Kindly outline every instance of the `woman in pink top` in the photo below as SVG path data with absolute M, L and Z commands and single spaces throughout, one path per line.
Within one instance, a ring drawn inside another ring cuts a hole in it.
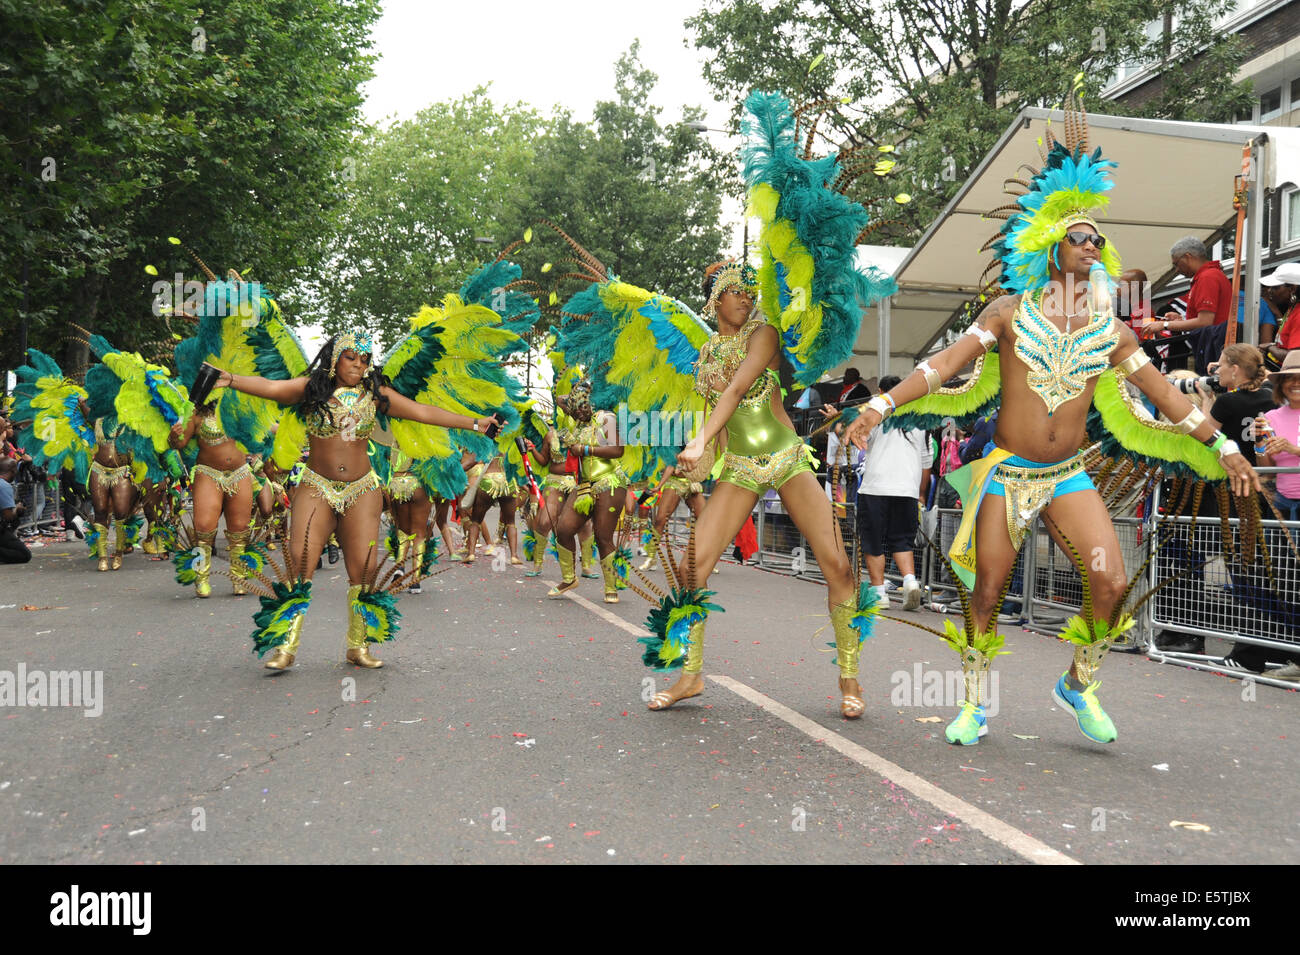
M 1270 373 L 1274 391 L 1274 399 L 1281 405 L 1263 416 L 1272 434 L 1263 445 L 1263 454 L 1257 449 L 1257 459 L 1262 466 L 1292 467 L 1300 465 L 1300 351 L 1288 353 L 1279 371 Z M 1276 474 L 1276 491 L 1274 502 L 1286 520 L 1300 520 L 1300 473 Z

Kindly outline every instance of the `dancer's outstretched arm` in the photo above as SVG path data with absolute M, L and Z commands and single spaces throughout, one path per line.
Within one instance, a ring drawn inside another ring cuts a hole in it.
M 889 399 L 879 395 L 868 402 L 857 419 L 847 428 L 841 440 L 866 450 L 868 434 L 884 419 L 876 404 L 888 399 L 896 407 L 918 399 L 937 390 L 946 381 L 989 349 L 994 342 L 1002 338 L 1008 323 L 1012 318 L 1020 297 L 1007 295 L 1000 297 L 989 304 L 977 319 L 974 325 L 953 344 L 922 364 L 887 394 Z
M 1186 427 L 1196 423 L 1185 432 L 1204 443 L 1223 437 L 1211 421 L 1199 410 L 1187 396 L 1180 392 L 1148 361 L 1142 359 L 1137 340 L 1132 330 L 1120 323 L 1120 341 L 1112 353 L 1112 364 L 1119 365 L 1137 360 L 1141 365 L 1129 373 L 1127 379 L 1139 388 L 1171 422 L 1184 422 Z M 1229 476 L 1233 494 L 1244 497 L 1251 489 L 1262 491 L 1259 477 L 1244 456 L 1237 452 L 1235 442 L 1223 441 L 1226 453 L 1220 452 L 1220 463 Z
M 301 401 L 306 390 L 309 378 L 304 376 L 291 379 L 273 380 L 257 376 L 237 375 L 222 370 L 217 382 L 217 386 L 227 386 L 237 391 L 277 402 L 282 405 L 293 405 Z
M 386 385 L 380 390 L 382 395 L 389 400 L 389 416 L 447 428 L 456 428 L 484 433 L 491 423 L 502 424 L 495 416 L 477 419 L 413 400 L 406 397 Z

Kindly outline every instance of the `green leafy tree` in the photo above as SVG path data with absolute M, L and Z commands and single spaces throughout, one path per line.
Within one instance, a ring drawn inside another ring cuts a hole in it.
M 6 299 L 4 323 L 30 329 L 29 344 L 58 354 L 72 324 L 105 334 L 113 343 L 159 355 L 172 339 L 166 320 L 153 313 L 151 263 L 165 280 L 179 270 L 195 278 L 196 267 L 165 242 L 168 235 L 180 236 L 216 268 L 233 266 L 279 291 L 319 268 L 325 238 L 333 234 L 361 99 L 359 86 L 372 75 L 368 31 L 379 12 L 377 0 L 73 0 L 60 4 L 0 0 L 6 31 L 0 38 L 0 97 L 14 107 L 0 112 L 0 171 L 11 213 L 1 225 L 0 282 Z M 21 347 L 18 336 L 4 336 L 2 362 L 15 364 Z M 84 346 L 70 342 L 64 367 L 74 368 L 85 359 Z
M 634 284 L 670 294 L 699 309 L 703 304 L 699 283 L 705 266 L 719 258 L 728 238 L 720 220 L 723 195 L 740 195 L 736 156 L 721 154 L 708 139 L 686 124 L 704 120 L 703 110 L 686 107 L 681 123 L 663 123 L 662 110 L 649 102 L 658 78 L 639 63 L 637 43 L 615 63 L 615 99 L 597 102 L 592 124 L 577 123 L 567 114 L 556 115 L 539 143 L 528 190 L 517 195 L 508 240 L 543 217 L 556 224 L 601 261 L 609 271 Z M 564 247 L 538 231 L 538 239 L 516 254 L 528 277 L 544 281 L 541 267 L 555 261 L 554 275 L 563 272 Z M 571 282 L 556 290 L 561 300 L 578 287 Z
M 826 145 L 896 146 L 899 162 L 891 176 L 862 178 L 863 197 L 886 217 L 901 219 L 905 227 L 894 238 L 912 238 L 930 222 L 1024 106 L 1059 106 L 1079 73 L 1086 105 L 1101 112 L 1098 94 L 1120 65 L 1153 62 L 1171 64 L 1162 94 L 1140 108 L 1141 115 L 1168 119 L 1225 120 L 1250 100 L 1250 89 L 1233 81 L 1242 50 L 1239 38 L 1221 35 L 1212 24 L 1233 6 L 1232 0 L 1034 0 L 1028 4 L 1000 0 L 709 0 L 699 14 L 687 21 L 698 47 L 711 53 L 704 76 L 719 95 L 739 104 L 752 88 L 781 89 L 798 102 L 829 100 L 832 105 L 820 130 Z M 1171 29 L 1148 34 L 1143 24 L 1167 18 Z M 890 206 L 890 198 L 901 191 L 913 197 L 911 204 Z
M 497 250 L 503 210 L 534 174 L 535 141 L 543 127 L 542 118 L 526 106 L 496 107 L 484 87 L 464 97 L 425 108 L 413 119 L 367 135 L 358 143 L 355 178 L 347 183 L 347 203 L 323 273 L 309 286 L 310 311 L 330 333 L 353 325 L 377 330 L 386 346 L 406 332 L 407 320 L 424 304 L 436 304 L 446 294 L 456 292 L 471 270 Z

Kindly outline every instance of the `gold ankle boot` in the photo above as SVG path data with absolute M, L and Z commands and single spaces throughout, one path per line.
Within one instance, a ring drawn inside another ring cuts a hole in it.
M 619 599 L 617 583 L 618 576 L 614 566 L 617 557 L 617 553 L 611 553 L 601 560 L 600 564 L 604 582 L 604 603 L 618 603 Z
M 216 535 L 215 531 L 195 534 L 196 546 L 200 556 L 195 566 L 196 579 L 195 584 L 197 597 L 206 598 L 210 596 L 211 590 L 209 579 L 213 550 Z
M 691 625 L 688 632 L 689 642 L 687 647 L 686 660 L 682 670 L 687 673 L 698 674 L 702 672 L 703 658 L 703 650 L 706 620 L 701 620 Z
M 835 637 L 838 664 L 841 679 L 857 679 L 859 670 L 860 642 L 859 633 L 853 626 L 851 621 L 856 612 L 856 603 L 851 601 L 836 606 L 831 611 L 830 615 Z M 848 719 L 856 719 L 861 717 L 865 710 L 865 704 L 860 696 L 850 693 L 842 693 L 841 715 Z
M 121 521 L 115 522 L 115 548 L 111 560 L 111 569 L 115 571 L 121 568 L 123 555 L 126 551 L 125 532 L 125 528 Z
M 267 669 L 281 671 L 289 668 L 294 664 L 304 621 L 306 614 L 298 614 L 291 623 L 286 642 L 280 646 L 276 648 L 271 658 L 263 665 Z
M 226 534 L 231 568 L 232 591 L 236 595 L 246 595 L 246 590 L 244 584 L 246 578 L 240 557 L 245 551 L 251 535 L 251 530 L 238 531 L 234 532 L 227 530 Z
M 408 556 L 412 551 L 415 538 L 415 534 L 407 534 L 398 530 L 398 546 L 396 558 L 396 563 L 400 565 L 404 564 Z
M 574 552 L 565 548 L 557 540 L 556 549 L 562 575 L 562 581 L 548 593 L 548 597 L 558 597 L 577 586 L 577 580 L 575 572 L 575 556 Z
M 110 570 L 109 560 L 107 554 L 107 539 L 109 530 L 107 526 L 102 524 L 94 524 L 94 529 L 98 535 L 96 549 L 96 553 L 98 558 L 97 571 L 106 572 Z
M 362 589 L 361 585 L 353 585 L 348 591 L 349 623 L 347 634 L 347 642 L 346 661 L 364 668 L 373 669 L 383 667 L 383 661 L 374 657 L 369 653 L 366 637 L 366 623 L 356 604 Z

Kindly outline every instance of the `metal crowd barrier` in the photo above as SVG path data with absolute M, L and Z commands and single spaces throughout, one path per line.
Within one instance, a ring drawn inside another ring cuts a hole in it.
M 15 483 L 15 500 L 23 504 L 24 508 L 15 529 L 20 536 L 37 530 L 58 527 L 61 520 L 61 479 L 55 475 L 42 482 L 23 481 Z M 42 489 L 45 495 L 38 513 L 37 506 Z
M 1276 519 L 1263 520 L 1254 560 L 1247 564 L 1241 557 L 1241 519 L 1231 517 L 1232 554 L 1223 554 L 1219 517 L 1174 517 L 1159 527 L 1162 536 L 1174 535 L 1150 562 L 1144 579 L 1134 593 L 1139 597 L 1163 579 L 1183 573 L 1143 605 L 1134 628 L 1116 643 L 1115 649 L 1146 653 L 1157 661 L 1241 676 L 1240 669 L 1224 669 L 1221 656 L 1165 652 L 1154 647 L 1154 635 L 1162 630 L 1207 636 L 1289 652 L 1300 652 L 1300 558 L 1292 551 Z M 1031 531 L 1017 561 L 1001 620 L 1050 636 L 1058 634 L 1067 619 L 1080 611 L 1082 590 L 1077 568 L 1051 537 L 1041 516 Z M 824 583 L 811 548 L 792 522 L 775 493 L 760 499 L 753 512 L 760 548 L 754 564 L 765 570 Z M 1127 577 L 1138 571 L 1155 546 L 1161 499 L 1159 490 L 1143 503 L 1144 516 L 1113 517 Z M 957 612 L 956 590 L 946 565 L 918 536 L 914 556 L 927 607 L 942 603 L 949 612 Z M 935 508 L 933 542 L 945 554 L 950 547 L 962 515 L 961 508 Z M 853 563 L 859 560 L 854 501 L 849 501 L 839 519 L 846 552 Z M 688 511 L 682 505 L 669 523 L 679 545 L 685 545 Z M 886 578 L 901 584 L 901 576 L 891 557 L 887 559 Z M 1300 521 L 1287 523 L 1293 541 L 1300 547 Z M 1300 468 L 1260 468 L 1260 473 L 1300 473 Z M 1251 677 L 1292 689 L 1296 684 L 1271 680 L 1264 674 Z

